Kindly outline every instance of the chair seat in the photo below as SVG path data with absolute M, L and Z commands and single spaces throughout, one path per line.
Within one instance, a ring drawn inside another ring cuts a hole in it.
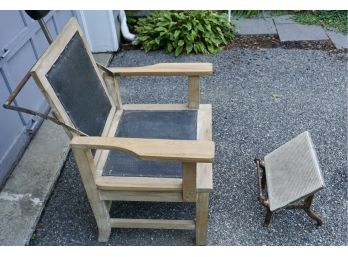
M 319 163 L 309 132 L 306 131 L 280 147 L 269 154 L 265 156 L 265 164 L 268 196 L 271 212 L 282 208 L 311 194 L 316 192 L 324 187 L 324 182 L 319 165 Z
M 144 138 L 161 139 L 192 140 L 197 140 L 197 110 L 167 111 L 132 111 L 124 111 L 115 134 L 116 137 Z M 178 162 L 141 160 L 126 153 L 112 151 L 108 156 L 103 171 L 102 176 L 145 177 L 180 178 L 182 177 L 182 164 Z

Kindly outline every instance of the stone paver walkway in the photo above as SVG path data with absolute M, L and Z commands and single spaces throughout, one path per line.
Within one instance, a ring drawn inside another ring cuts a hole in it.
M 341 33 L 338 33 L 334 31 L 326 30 L 326 33 L 337 49 L 348 49 L 348 35 L 345 35 Z
M 247 19 L 233 20 L 236 25 L 238 29 L 238 34 L 243 35 L 262 35 L 277 34 L 277 32 L 272 18 L 264 18 L 262 19 L 257 18 L 253 19 Z
M 278 35 L 281 43 L 297 42 L 302 41 L 325 41 L 332 42 L 337 49 L 348 49 L 348 36 L 341 33 L 323 29 L 321 26 L 307 25 L 300 24 L 293 20 L 291 15 L 284 15 L 271 18 L 267 18 L 237 19 L 232 20 L 235 24 L 237 28 L 237 33 L 242 36 L 251 35 Z
M 278 24 L 276 25 L 280 41 L 281 42 L 306 41 L 318 41 L 329 40 L 329 38 L 326 34 L 324 29 L 319 26 L 309 25 L 304 25 L 295 23 L 289 24 Z

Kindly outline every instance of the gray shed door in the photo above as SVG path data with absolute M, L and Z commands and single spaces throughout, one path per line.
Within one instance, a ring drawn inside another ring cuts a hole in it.
M 32 20 L 24 11 L 0 11 L 0 101 L 1 105 L 0 110 L 0 189 L 11 170 L 19 159 L 31 137 L 38 127 L 41 122 L 38 118 L 28 115 L 4 109 L 2 105 L 21 79 L 42 54 L 48 46 L 47 41 L 37 21 Z M 43 96 L 31 78 L 18 96 L 14 104 L 43 112 L 48 112 L 48 105 Z M 49 29 L 54 39 L 72 16 L 76 16 L 74 11 L 51 11 L 45 18 Z

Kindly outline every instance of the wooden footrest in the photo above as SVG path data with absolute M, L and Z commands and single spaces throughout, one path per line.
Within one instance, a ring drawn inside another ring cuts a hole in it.
M 311 211 L 311 205 L 313 200 L 314 194 L 325 186 L 318 159 L 309 132 L 307 130 L 264 157 L 264 162 L 260 159 L 255 159 L 259 178 L 259 200 L 261 204 L 267 208 L 266 220 L 265 221 L 266 225 L 270 225 L 273 212 L 290 206 L 303 209 L 309 216 L 317 221 L 318 225 L 322 225 L 322 220 L 315 214 Z M 292 205 L 293 203 L 305 199 L 304 204 L 300 205 Z M 267 192 L 267 196 L 263 195 L 264 188 Z M 262 174 L 259 170 L 263 170 Z

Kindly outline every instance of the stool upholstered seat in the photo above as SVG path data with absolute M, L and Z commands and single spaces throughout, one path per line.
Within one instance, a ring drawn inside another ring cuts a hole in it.
M 296 137 L 269 154 L 265 156 L 265 163 L 267 186 L 270 209 L 272 211 L 282 208 L 315 192 L 321 189 L 325 186 L 319 163 L 309 132 L 306 131 Z

